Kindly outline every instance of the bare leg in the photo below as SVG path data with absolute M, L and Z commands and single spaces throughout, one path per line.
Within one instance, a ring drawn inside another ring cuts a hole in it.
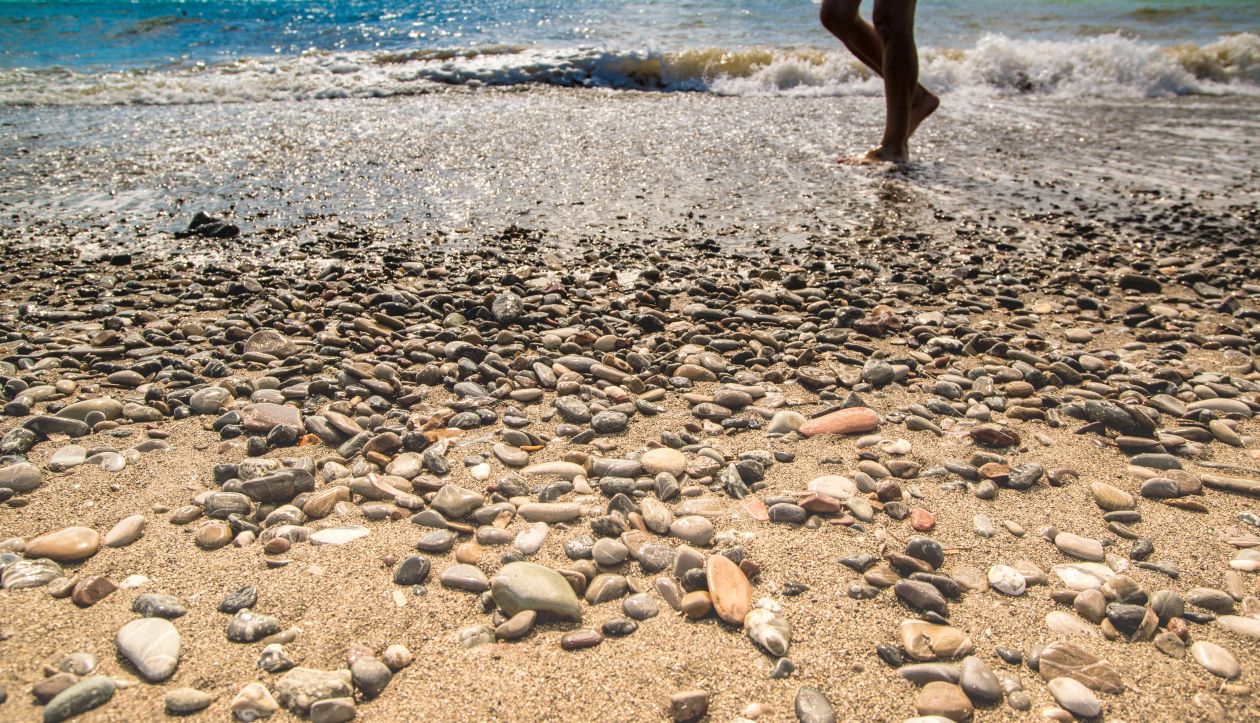
M 887 42 L 873 26 L 862 19 L 859 14 L 861 0 L 823 0 L 820 16 L 822 24 L 834 35 L 843 42 L 853 55 L 888 82 L 885 72 L 885 56 Z M 896 0 L 892 2 L 877 0 L 877 22 L 896 19 L 899 13 L 904 15 L 909 22 L 909 44 L 914 55 L 913 94 L 910 103 L 910 115 L 905 131 L 906 141 L 912 135 L 922 121 L 932 114 L 939 105 L 939 98 L 917 82 L 917 51 L 913 49 L 913 20 L 914 0 Z M 860 162 L 879 162 L 887 159 L 876 157 L 874 152 L 854 159 Z M 889 26 L 890 33 L 897 29 L 894 23 Z M 904 80 L 899 77 L 896 83 L 901 84 Z M 884 140 L 889 140 L 887 131 Z

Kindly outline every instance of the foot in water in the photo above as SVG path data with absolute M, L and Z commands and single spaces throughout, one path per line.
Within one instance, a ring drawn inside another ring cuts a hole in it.
M 876 165 L 888 163 L 899 164 L 908 162 L 909 158 L 908 143 L 897 146 L 884 144 L 863 154 L 855 156 L 839 158 L 839 163 L 846 165 Z M 921 123 L 936 111 L 940 104 L 940 98 L 925 89 L 916 94 L 911 111 L 911 115 L 908 132 L 912 135 Z
M 898 164 L 909 162 L 909 155 L 907 147 L 895 148 L 881 145 L 862 154 L 854 156 L 840 158 L 838 162 L 844 165 L 865 165 Z

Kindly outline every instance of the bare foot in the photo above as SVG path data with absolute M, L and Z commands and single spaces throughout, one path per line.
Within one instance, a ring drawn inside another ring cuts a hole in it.
M 909 126 L 909 134 L 912 135 L 923 121 L 936 111 L 940 104 L 940 98 L 929 91 L 924 90 L 916 95 L 911 110 L 911 114 Z
M 843 165 L 862 165 L 895 164 L 904 163 L 909 160 L 908 148 L 896 148 L 880 146 L 860 155 L 840 158 L 838 162 Z

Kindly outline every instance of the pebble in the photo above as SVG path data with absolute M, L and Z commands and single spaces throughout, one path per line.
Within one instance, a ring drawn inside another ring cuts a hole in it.
M 1241 668 L 1235 657 L 1225 649 L 1213 643 L 1205 641 L 1196 641 L 1190 646 L 1189 651 L 1192 657 L 1205 669 L 1212 674 L 1225 679 L 1232 679 L 1238 677 L 1241 673 Z
M 171 690 L 166 693 L 164 700 L 165 710 L 170 715 L 189 715 L 203 710 L 211 705 L 215 699 L 213 695 L 196 689 L 184 687 Z
M 1018 571 L 1011 567 L 1003 565 L 995 565 L 988 570 L 988 581 L 990 586 L 997 591 L 1010 596 L 1018 596 L 1023 594 L 1026 588 L 1026 582 L 1024 576 Z
M 25 553 L 28 558 L 45 558 L 58 562 L 71 562 L 85 559 L 95 554 L 100 547 L 101 539 L 99 533 L 88 527 L 74 526 L 48 532 L 31 539 L 26 544 Z
M 280 705 L 296 714 L 308 715 L 312 704 L 319 700 L 352 697 L 351 672 L 347 670 L 326 671 L 302 667 L 295 667 L 285 673 L 275 682 L 275 698 Z
M 494 602 L 506 615 L 513 616 L 525 610 L 536 612 L 543 620 L 561 620 L 581 623 L 582 609 L 576 594 L 562 575 L 548 567 L 530 562 L 513 562 L 503 567 L 491 581 L 491 589 Z
M 670 696 L 670 714 L 673 720 L 681 723 L 701 719 L 707 714 L 709 705 L 709 693 L 703 690 L 693 690 L 676 693 Z
M 752 588 L 747 578 L 738 566 L 722 555 L 713 555 L 708 558 L 706 566 L 707 587 L 714 610 L 721 619 L 731 625 L 742 626 L 751 609 L 752 599 Z
M 828 697 L 819 688 L 803 686 L 797 689 L 794 701 L 795 714 L 799 723 L 836 723 L 837 716 Z
M 490 582 L 479 568 L 468 564 L 457 564 L 445 569 L 441 574 L 439 579 L 443 586 L 472 593 L 480 593 L 490 589 Z
M 164 618 L 154 617 L 145 617 L 128 623 L 117 632 L 116 641 L 120 654 L 132 663 L 146 679 L 152 682 L 161 682 L 172 676 L 178 665 L 181 646 L 181 638 L 174 625 Z
M 967 656 L 961 663 L 959 677 L 957 683 L 974 704 L 981 705 L 987 705 L 996 703 L 1002 700 L 1003 692 L 996 676 L 988 666 L 980 659 L 974 656 Z
M 1101 705 L 1095 694 L 1087 687 L 1073 678 L 1067 677 L 1056 677 L 1048 681 L 1047 686 L 1051 694 L 1059 705 L 1074 715 L 1081 718 L 1090 719 L 1098 717 L 1101 713 Z
M 864 407 L 853 407 L 839 410 L 807 421 L 796 430 L 804 437 L 811 437 L 823 434 L 848 435 L 869 432 L 878 428 L 879 424 L 878 415 L 871 409 Z
M 1096 540 L 1061 531 L 1054 539 L 1055 546 L 1064 554 L 1084 560 L 1094 562 L 1101 562 L 1104 558 L 1104 550 L 1102 544 Z
M 58 693 L 46 705 L 43 712 L 44 723 L 57 723 L 94 709 L 109 701 L 115 693 L 116 687 L 114 680 L 106 676 L 94 676 L 77 682 Z
M 247 723 L 269 717 L 279 710 L 279 706 L 269 690 L 262 683 L 252 682 L 243 686 L 230 703 L 230 708 L 235 719 Z
M 961 721 L 970 718 L 974 709 L 970 700 L 961 688 L 957 685 L 941 681 L 934 681 L 926 684 L 920 692 L 915 702 L 915 708 L 920 716 L 939 716 L 952 721 Z
M 106 534 L 103 539 L 103 546 L 117 548 L 125 547 L 139 540 L 143 534 L 146 524 L 146 517 L 137 514 L 126 517 L 114 525 Z

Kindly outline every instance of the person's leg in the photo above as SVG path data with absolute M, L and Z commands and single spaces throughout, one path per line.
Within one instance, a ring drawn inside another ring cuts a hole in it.
M 913 129 L 911 125 L 913 103 L 918 79 L 918 60 L 913 28 L 916 0 L 875 0 L 873 15 L 875 29 L 883 45 L 883 61 L 886 107 L 887 112 L 884 136 L 879 147 L 873 151 L 878 160 L 903 161 L 909 158 L 908 142 Z
M 851 53 L 878 75 L 884 77 L 884 42 L 873 26 L 862 19 L 859 13 L 861 0 L 823 0 L 820 11 L 820 20 L 824 27 L 844 43 Z M 913 134 L 920 123 L 934 112 L 939 105 L 939 98 L 918 83 L 916 66 L 916 79 L 909 123 L 909 134 Z M 910 4 L 911 31 L 913 19 L 913 3 Z M 867 159 L 864 155 L 857 160 Z
M 861 0 L 823 0 L 820 12 L 820 19 L 823 26 L 840 40 L 854 56 L 878 75 L 883 76 L 883 51 L 882 44 L 874 28 L 859 15 Z

